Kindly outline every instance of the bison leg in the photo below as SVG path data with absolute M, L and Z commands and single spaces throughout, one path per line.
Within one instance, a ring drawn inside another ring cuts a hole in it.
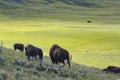
M 55 64 L 55 62 L 56 61 L 52 60 L 52 63 Z
M 62 63 L 65 64 L 64 60 L 63 59 Z
M 30 56 L 28 54 L 28 61 L 30 61 Z
M 58 63 L 56 59 L 55 61 L 56 65 Z
M 37 59 L 37 55 L 35 55 L 35 59 Z
M 23 52 L 25 50 L 23 49 L 20 51 Z
M 55 63 L 55 61 L 53 57 L 51 57 L 51 60 L 54 65 Z
M 40 66 L 43 67 L 42 64 L 42 60 L 40 58 Z
M 67 61 L 70 69 L 70 66 L 71 68 L 70 61 L 68 58 Z
M 16 50 L 16 48 L 13 49 Z
M 43 56 L 44 55 L 39 55 L 39 59 L 42 60 Z

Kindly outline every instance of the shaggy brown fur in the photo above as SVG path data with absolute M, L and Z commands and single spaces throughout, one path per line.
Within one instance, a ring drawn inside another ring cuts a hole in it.
M 16 49 L 20 50 L 22 53 L 24 50 L 24 45 L 20 43 L 15 43 L 13 46 L 15 51 Z
M 120 73 L 120 68 L 115 66 L 109 66 L 105 69 L 102 70 L 106 72 L 111 72 L 115 74 Z
M 67 61 L 70 68 L 70 61 L 69 52 L 66 50 L 62 48 L 58 45 L 56 44 L 55 44 L 50 48 L 49 55 L 51 59 L 53 64 L 57 64 L 61 62 L 61 63 L 65 64 L 64 60 L 68 60 Z
M 28 62 L 30 59 L 30 57 L 35 57 L 36 60 L 38 54 L 39 58 L 39 60 L 40 58 L 42 62 L 43 55 L 43 51 L 41 49 L 30 44 L 29 44 L 25 47 L 25 51 L 27 51 L 25 53 L 27 57 L 28 55 Z

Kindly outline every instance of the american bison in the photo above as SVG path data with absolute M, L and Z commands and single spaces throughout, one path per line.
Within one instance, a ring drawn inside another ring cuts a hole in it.
M 90 19 L 89 21 L 88 19 L 87 23 L 91 23 Z
M 66 50 L 60 47 L 59 45 L 55 44 L 50 48 L 49 55 L 53 64 L 56 64 L 61 63 L 65 64 L 64 60 L 68 60 L 67 61 L 70 69 L 70 61 L 69 52 Z
M 20 50 L 22 53 L 24 50 L 24 44 L 20 43 L 15 43 L 13 46 L 15 51 L 16 49 Z
M 28 58 L 28 61 L 30 61 L 30 57 L 35 57 L 36 60 L 38 55 L 40 57 L 38 58 L 42 61 L 43 56 L 43 52 L 42 49 L 41 49 L 30 44 L 28 44 L 25 48 L 25 53 Z
M 105 69 L 102 70 L 106 72 L 111 72 L 115 74 L 116 74 L 120 73 L 120 68 L 115 66 L 109 66 Z

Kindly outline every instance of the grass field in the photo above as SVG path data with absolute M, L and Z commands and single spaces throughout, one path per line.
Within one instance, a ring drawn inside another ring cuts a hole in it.
M 120 76 L 110 73 L 106 73 L 101 70 L 107 66 L 112 65 L 120 67 L 120 25 L 120 0 L 0 0 L 0 44 L 3 40 L 3 48 L 0 47 L 0 80 L 120 80 Z M 57 68 L 61 65 L 53 65 L 49 57 L 45 57 L 49 55 L 49 48 L 54 44 L 58 44 L 69 51 L 70 55 L 72 55 L 71 69 L 68 70 L 68 65 L 63 68 Z M 25 52 L 21 52 L 13 50 L 13 43 L 22 43 L 26 46 L 28 44 L 32 44 L 42 49 L 44 54 L 43 61 L 43 68 L 38 65 L 39 61 L 33 61 L 33 63 L 28 62 L 24 53 Z M 16 60 L 17 56 L 21 60 L 27 62 L 26 65 L 16 64 Z M 92 23 L 86 23 L 89 19 Z M 55 69 L 59 69 L 61 71 L 56 72 Z
M 72 0 L 68 1 L 62 0 L 13 0 L 6 0 L 8 1 L 1 0 L 0 3 L 0 41 L 4 43 L 4 47 L 11 48 L 13 49 L 13 44 L 18 42 L 23 43 L 26 45 L 30 43 L 31 44 L 35 45 L 43 49 L 45 55 L 49 56 L 48 55 L 50 47 L 55 43 L 68 50 L 73 57 L 72 61 L 80 64 L 84 64 L 90 66 L 98 67 L 99 68 L 103 68 L 109 65 L 113 65 L 118 66 L 120 67 L 119 61 L 120 53 L 119 54 L 120 46 L 120 9 L 119 11 L 120 1 L 118 0 L 108 0 L 110 1 L 102 0 L 91 0 L 93 1 L 85 0 Z M 91 19 L 92 23 L 87 23 L 86 21 Z
M 54 44 L 58 44 L 64 48 L 68 50 L 73 57 L 72 61 L 80 64 L 84 64 L 90 66 L 92 66 L 100 68 L 107 67 L 105 66 L 111 65 L 120 66 L 118 62 L 119 61 L 120 53 L 119 55 L 120 45 L 120 26 L 118 23 L 117 25 L 113 24 L 99 24 L 92 22 L 93 23 L 79 22 L 69 21 L 55 20 L 43 19 L 40 19 L 36 20 L 17 20 L 1 21 L 0 24 L 0 29 L 1 29 L 0 33 L 1 41 L 3 40 L 4 44 L 4 47 L 11 48 L 13 48 L 13 44 L 18 42 L 23 43 L 26 45 L 30 43 L 31 44 L 35 45 L 43 49 L 45 55 L 49 56 L 48 55 L 50 47 Z

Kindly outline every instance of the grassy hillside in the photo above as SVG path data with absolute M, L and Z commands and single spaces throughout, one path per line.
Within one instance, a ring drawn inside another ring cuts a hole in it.
M 48 56 L 48 54 L 49 50 L 52 45 L 52 44 L 56 43 L 58 44 L 69 51 L 72 56 L 73 54 L 73 62 L 101 68 L 104 68 L 110 65 L 120 66 L 118 62 L 120 58 L 119 52 L 120 50 L 120 20 L 120 1 L 118 0 L 0 0 L 0 41 L 4 41 L 4 47 L 10 48 L 12 49 L 14 43 L 19 42 L 24 43 L 26 46 L 29 42 L 30 43 L 43 49 L 44 53 L 44 55 Z M 87 23 L 86 21 L 91 19 L 92 23 Z
M 14 51 L 13 49 L 3 48 L 1 53 L 0 54 L 0 80 L 7 80 L 5 79 L 10 80 L 119 80 L 120 78 L 120 77 L 111 73 L 107 73 L 107 74 L 101 70 L 93 67 L 89 67 L 82 65 L 76 64 L 71 62 L 71 69 L 68 68 L 68 65 L 67 65 L 64 67 L 59 67 L 62 65 L 56 65 L 58 66 L 53 65 L 49 57 L 45 57 L 44 55 L 43 62 L 43 67 L 40 67 L 39 64 L 39 60 L 37 60 L 32 63 L 28 62 L 25 56 L 25 54 L 24 52 Z M 21 62 L 19 61 L 23 61 L 27 63 L 25 64 L 20 64 Z M 59 68 L 58 70 L 57 72 L 57 68 Z
M 35 18 L 42 19 L 55 19 L 71 21 L 76 21 L 83 22 L 81 21 L 91 20 L 98 23 L 112 23 L 120 23 L 119 21 L 120 15 L 119 17 L 120 12 L 119 8 L 120 4 L 120 1 L 118 0 L 108 0 L 110 1 L 102 0 L 69 0 L 1 0 L 0 3 L 0 12 L 1 20 L 5 19 L 6 17 L 11 19 L 28 19 L 32 18 L 37 19 Z
M 73 61 L 77 63 L 83 64 L 91 66 L 99 67 L 101 68 L 106 67 L 109 65 L 113 65 L 120 66 L 120 64 L 118 63 L 120 55 L 119 56 L 120 44 L 120 26 L 118 25 L 111 25 L 101 24 L 103 25 L 92 23 L 88 23 L 72 22 L 56 20 L 43 19 L 39 20 L 38 19 L 34 20 L 12 20 L 5 22 L 7 21 L 1 21 L 0 24 L 0 30 L 1 28 L 0 37 L 1 42 L 3 39 L 3 46 L 9 48 L 13 48 L 13 44 L 19 42 L 20 42 L 26 45 L 30 43 L 43 49 L 44 55 L 48 56 L 49 50 L 52 45 L 56 43 L 57 44 L 58 44 L 62 47 L 68 50 L 73 57 Z

